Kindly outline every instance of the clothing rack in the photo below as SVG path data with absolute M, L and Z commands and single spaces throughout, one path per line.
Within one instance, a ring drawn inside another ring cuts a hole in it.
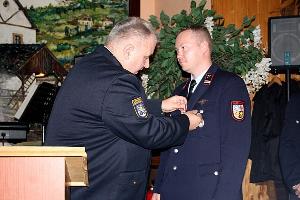
M 282 66 L 271 66 L 271 73 L 275 75 L 280 74 L 285 74 L 286 88 L 286 97 L 287 103 L 290 100 L 291 90 L 290 91 L 291 85 L 290 87 L 291 79 L 291 74 L 296 74 L 296 73 L 300 74 L 300 65 L 286 65 Z

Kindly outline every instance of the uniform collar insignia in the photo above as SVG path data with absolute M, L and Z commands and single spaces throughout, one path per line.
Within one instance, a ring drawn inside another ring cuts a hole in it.
M 187 88 L 189 84 L 190 80 L 187 80 L 185 84 L 183 85 L 182 90 L 188 89 Z
M 210 73 L 206 73 L 204 79 L 204 83 L 203 81 L 204 85 L 210 85 L 213 79 L 214 75 L 215 74 Z

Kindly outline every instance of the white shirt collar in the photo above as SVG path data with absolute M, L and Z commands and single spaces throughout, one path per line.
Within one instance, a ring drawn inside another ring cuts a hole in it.
M 204 76 L 208 70 L 205 71 L 195 78 L 191 75 L 191 80 L 195 79 L 196 81 L 196 83 L 195 87 L 194 87 L 192 92 L 194 92 L 198 85 L 201 81 Z

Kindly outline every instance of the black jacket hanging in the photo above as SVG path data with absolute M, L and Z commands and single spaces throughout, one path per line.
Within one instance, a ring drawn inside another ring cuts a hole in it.
M 280 86 L 277 82 L 269 86 L 265 85 L 257 92 L 253 100 L 254 101 L 254 105 L 252 113 L 252 133 L 250 155 L 249 157 L 252 161 L 252 165 L 250 175 L 250 182 L 253 183 L 261 182 L 271 180 L 277 180 L 281 181 L 282 179 L 279 163 L 278 149 L 279 145 L 279 139 L 283 126 L 286 103 L 286 83 L 283 82 Z M 300 92 L 299 82 L 292 80 L 290 86 L 290 90 L 292 94 Z
M 286 101 L 285 100 L 285 87 L 275 83 L 270 86 L 266 85 L 261 88 L 256 94 L 253 100 L 254 104 L 252 115 L 252 137 L 250 155 L 250 159 L 252 160 L 252 164 L 250 176 L 250 182 L 254 183 L 261 182 L 269 180 L 281 180 L 281 176 L 279 163 L 278 158 L 278 154 L 279 136 L 282 130 L 284 113 Z

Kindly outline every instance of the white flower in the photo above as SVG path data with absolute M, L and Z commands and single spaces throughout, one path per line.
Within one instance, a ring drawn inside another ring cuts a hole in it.
M 230 34 L 226 34 L 225 37 L 226 44 L 224 45 L 234 47 L 234 43 L 233 43 L 229 45 L 228 42 L 230 39 L 231 35 Z
M 147 91 L 148 81 L 149 79 L 147 74 L 142 74 L 141 78 L 142 80 L 142 85 L 145 90 L 146 91 Z
M 261 32 L 260 25 L 259 25 L 253 30 L 252 34 L 253 32 L 254 38 L 254 47 L 259 48 L 260 48 L 261 40 Z
M 247 86 L 248 92 L 253 94 L 259 90 L 262 86 L 268 82 L 269 73 L 270 69 L 269 67 L 271 64 L 271 58 L 263 58 L 261 61 L 261 62 L 255 64 L 256 69 L 252 69 L 243 77 L 242 77 Z
M 213 17 L 207 17 L 205 20 L 204 25 L 208 30 L 210 34 L 211 38 L 212 37 L 212 33 L 214 24 Z
M 252 45 L 251 44 L 250 38 L 247 38 L 246 40 L 246 44 L 242 45 L 246 48 L 247 48 Z

